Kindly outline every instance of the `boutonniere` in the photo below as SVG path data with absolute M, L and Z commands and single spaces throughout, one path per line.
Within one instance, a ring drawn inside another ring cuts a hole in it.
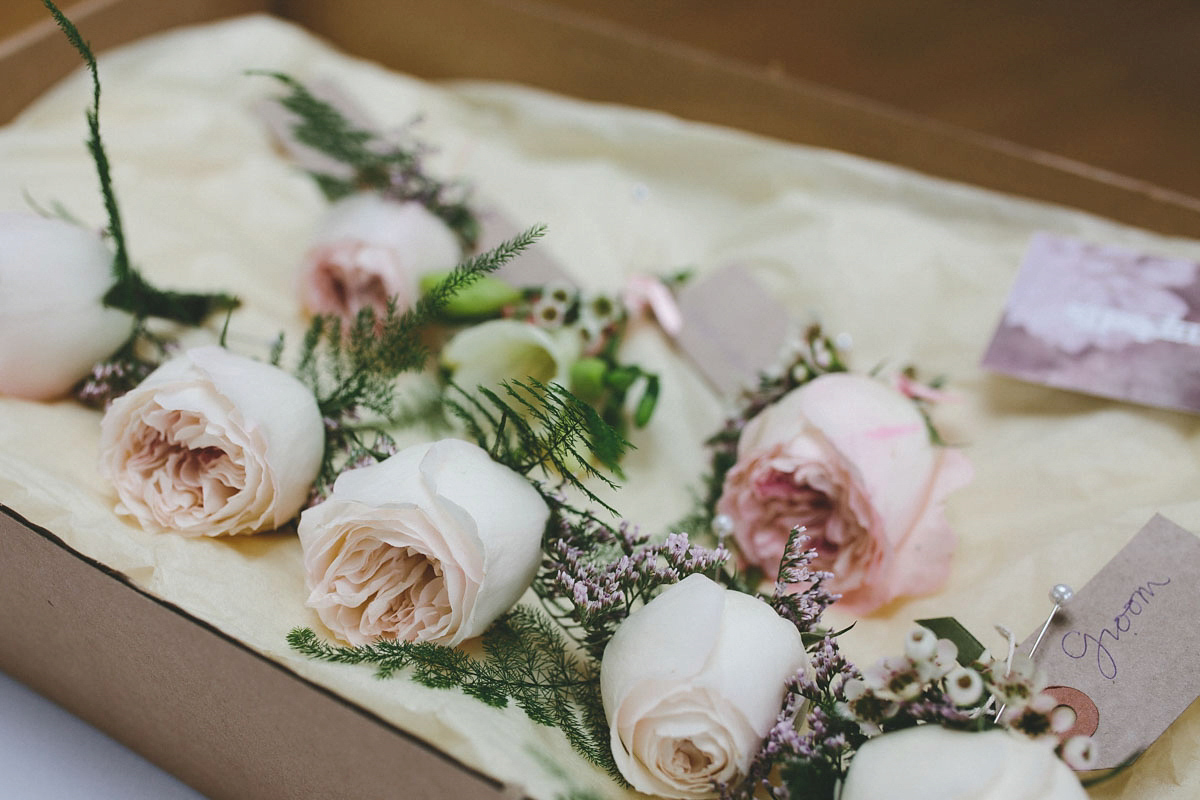
M 969 482 L 973 470 L 959 449 L 945 446 L 931 422 L 930 409 L 946 395 L 936 386 L 922 384 L 911 369 L 893 378 L 850 372 L 842 348 L 815 326 L 802 336 L 780 366 L 741 397 L 739 406 L 709 443 L 713 454 L 704 494 L 705 506 L 700 519 L 735 549 L 741 564 L 772 578 L 793 528 L 803 526 L 817 554 L 814 565 L 833 574 L 827 586 L 841 596 L 839 607 L 866 614 L 899 597 L 931 593 L 941 586 L 948 574 L 956 539 L 943 514 L 946 497 Z
M 302 305 L 312 314 L 337 314 L 348 327 L 362 309 L 372 309 L 378 317 L 391 302 L 401 311 L 413 308 L 423 295 L 440 287 L 450 268 L 478 243 L 481 216 L 472 208 L 469 189 L 462 181 L 443 181 L 430 175 L 424 158 L 432 148 L 410 136 L 386 137 L 357 122 L 336 105 L 287 75 L 274 74 L 289 90 L 277 102 L 293 116 L 287 124 L 291 140 L 323 159 L 306 167 L 332 205 L 319 225 L 301 268 Z M 595 292 L 577 288 L 567 281 L 521 287 L 492 274 L 451 296 L 434 323 L 439 332 L 423 332 L 428 342 L 437 343 L 443 377 L 461 386 L 497 389 L 508 380 L 532 380 L 564 386 L 591 404 L 605 421 L 622 431 L 649 423 L 661 389 L 658 375 L 621 359 L 620 348 L 630 323 L 650 311 L 667 332 L 674 333 L 679 323 L 672 292 L 684 275 L 664 280 L 638 275 L 621 292 Z

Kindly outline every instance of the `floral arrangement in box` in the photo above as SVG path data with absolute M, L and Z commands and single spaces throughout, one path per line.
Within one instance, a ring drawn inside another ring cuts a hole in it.
M 466 185 L 432 178 L 424 162 L 432 148 L 406 131 L 388 137 L 351 118 L 360 114 L 339 108 L 346 98 L 326 99 L 288 75 L 273 74 L 289 90 L 277 103 L 292 116 L 285 124 L 284 143 L 311 175 L 331 205 L 319 226 L 300 268 L 301 304 L 310 314 L 338 316 L 347 327 L 367 307 L 380 318 L 392 303 L 403 313 L 446 280 L 451 267 L 479 244 L 481 224 Z M 660 377 L 620 358 L 621 345 L 631 321 L 650 311 L 667 333 L 676 331 L 681 323 L 671 289 L 686 278 L 685 272 L 665 280 L 640 275 L 618 294 L 583 290 L 564 280 L 519 287 L 495 275 L 485 275 L 450 296 L 430 323 L 443 331 L 425 336 L 436 342 L 441 376 L 461 386 L 498 388 L 507 380 L 529 378 L 566 387 L 592 405 L 608 424 L 621 430 L 645 427 L 653 414 L 660 388 Z
M 426 686 L 459 690 L 491 706 L 518 704 L 535 723 L 559 727 L 578 752 L 624 785 L 661 797 L 786 798 L 960 797 L 1077 798 L 1085 794 L 1069 767 L 1088 768 L 1094 755 L 1087 739 L 1059 739 L 1063 726 L 1030 661 L 1012 652 L 998 659 L 945 619 L 926 621 L 904 640 L 901 653 L 864 669 L 849 663 L 821 616 L 834 603 L 869 614 L 902 595 L 933 592 L 945 578 L 954 541 L 940 506 L 970 475 L 962 456 L 940 444 L 927 412 L 940 395 L 907 372 L 891 382 L 849 371 L 837 344 L 813 328 L 778 373 L 767 376 L 713 441 L 705 506 L 693 531 L 653 536 L 620 518 L 595 488 L 614 484 L 616 465 L 627 444 L 574 374 L 568 384 L 523 375 L 498 387 L 449 388 L 441 400 L 462 435 L 399 449 L 388 432 L 408 419 L 394 379 L 424 366 L 429 354 L 418 333 L 541 236 L 536 227 L 491 251 L 460 260 L 410 304 L 376 280 L 349 318 L 317 309 L 286 370 L 284 340 L 262 361 L 216 346 L 180 350 L 163 340 L 161 363 L 137 359 L 137 371 L 98 367 L 86 396 L 109 401 L 102 423 L 101 469 L 114 488 L 116 512 L 165 535 L 237 536 L 286 527 L 296 518 L 311 606 L 324 628 L 292 630 L 290 646 L 313 659 L 374 666 L 381 678 L 404 673 Z M 122 337 L 143 322 L 174 301 L 147 286 L 130 267 L 98 129 L 99 80 L 88 122 L 117 253 L 111 262 L 91 242 L 52 257 L 25 247 L 25 221 L 0 233 L 25 262 L 92 270 L 91 288 L 79 306 L 99 318 L 125 307 Z M 537 318 L 553 307 L 565 320 L 593 314 L 580 296 L 555 298 L 552 288 L 501 304 Z M 90 328 L 65 346 L 90 364 L 57 382 L 59 394 L 114 351 L 85 353 Z M 182 318 L 194 322 L 233 303 L 217 294 L 193 296 L 204 313 Z M 348 273 L 375 259 L 362 248 L 330 258 Z M 46 0 L 70 39 L 96 68 L 78 31 Z M 0 392 L 22 396 L 17 370 L 0 374 Z M 439 200 L 447 215 L 470 230 L 459 205 Z M 67 242 L 81 231 L 58 228 L 46 241 Z M 112 266 L 118 288 L 108 291 L 99 266 Z M 0 324 L 21 323 L 16 311 L 0 306 Z
M 913 367 L 900 371 L 890 382 L 849 371 L 842 347 L 815 324 L 787 348 L 778 365 L 762 375 L 757 386 L 744 392 L 739 408 L 709 441 L 712 455 L 700 513 L 686 522 L 700 529 L 708 528 L 735 547 L 741 565 L 774 578 L 792 529 L 804 526 L 817 552 L 816 566 L 834 573 L 829 588 L 839 594 L 841 607 L 860 613 L 870 613 L 901 596 L 928 593 L 940 588 L 949 572 L 956 538 L 943 515 L 945 499 L 971 480 L 972 466 L 958 449 L 944 446 L 929 413 L 945 395 L 938 386 L 921 384 Z

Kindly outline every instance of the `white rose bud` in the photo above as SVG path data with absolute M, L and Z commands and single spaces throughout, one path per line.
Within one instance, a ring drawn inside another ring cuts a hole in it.
M 1073 772 L 1055 756 L 1052 743 L 1041 742 L 999 729 L 978 733 L 950 730 L 929 724 L 882 735 L 864 744 L 853 758 L 839 800 L 928 800 L 933 797 L 942 800 L 1087 800 L 1087 796 Z
M 550 512 L 543 499 L 524 477 L 494 461 L 477 445 L 450 439 L 409 447 L 380 463 L 340 474 L 328 500 L 303 512 L 298 529 L 311 593 L 307 605 L 315 608 L 324 625 L 340 638 L 356 646 L 382 638 L 430 642 L 452 646 L 479 635 L 518 600 L 531 583 L 541 558 L 541 541 Z
M 497 319 L 470 327 L 456 334 L 443 349 L 441 360 L 451 371 L 453 381 L 469 391 L 480 385 L 495 391 L 503 381 L 533 378 L 542 383 L 555 383 L 565 386 L 569 384 L 571 367 L 580 356 L 580 345 L 577 335 L 570 331 L 550 331 L 535 325 L 512 319 Z
M 423 273 L 451 269 L 461 260 L 462 249 L 454 233 L 445 222 L 417 201 L 401 202 L 385 198 L 378 194 L 365 192 L 341 199 L 331 206 L 304 260 L 301 276 L 302 304 L 312 313 L 336 314 L 351 322 L 362 308 L 371 307 L 380 315 L 385 311 L 390 298 L 394 298 L 399 312 L 411 309 L 418 297 L 418 280 Z
M 704 798 L 716 796 L 713 783 L 732 784 L 743 776 L 781 709 L 787 680 L 809 664 L 799 632 L 760 599 L 724 588 L 703 575 L 691 575 L 630 615 L 620 626 L 605 650 L 601 670 L 602 697 L 611 732 L 612 754 L 621 773 L 638 791 L 669 798 Z
M 210 346 L 192 349 L 158 367 L 140 385 L 111 404 L 101 423 L 101 472 L 115 487 L 119 500 L 116 512 L 135 517 L 145 529 L 213 536 L 254 533 L 277 528 L 294 517 L 306 500 L 323 458 L 325 429 L 315 400 L 305 385 L 277 367 Z
M 102 298 L 114 283 L 112 270 L 113 256 L 96 234 L 66 222 L 18 212 L 0 212 L 0 394 L 42 400 L 63 396 L 98 363 L 114 353 L 132 335 L 133 319 L 128 313 L 103 306 Z

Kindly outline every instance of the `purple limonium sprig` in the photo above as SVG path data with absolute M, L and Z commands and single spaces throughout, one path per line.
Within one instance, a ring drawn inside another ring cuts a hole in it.
M 805 535 L 803 527 L 796 527 L 790 532 L 772 595 L 767 600 L 780 616 L 792 623 L 802 633 L 807 633 L 817 627 L 825 610 L 842 596 L 824 589 L 824 582 L 833 578 L 833 572 L 812 569 L 812 565 L 818 555 L 818 551 L 808 546 L 812 539 Z
M 810 666 L 800 671 L 788 682 L 780 711 L 775 722 L 755 756 L 743 780 L 734 786 L 717 786 L 722 800 L 752 800 L 763 795 L 774 800 L 789 800 L 793 798 L 832 798 L 837 781 L 843 777 L 850 755 L 866 738 L 856 723 L 833 711 L 834 707 L 845 699 L 842 689 L 847 682 L 861 677 L 859 672 L 841 653 L 834 639 L 826 635 L 810 652 Z M 798 794 L 792 791 L 793 786 L 802 787 Z
M 324 419 L 326 450 L 334 455 L 325 459 L 325 465 L 310 491 L 306 507 L 312 507 L 324 501 L 332 490 L 336 478 L 343 472 L 373 465 L 384 460 L 399 451 L 395 441 L 387 432 L 367 426 L 364 430 L 359 428 L 360 413 L 352 408 L 339 416 L 326 415 Z M 369 443 L 364 437 L 365 432 L 372 436 Z
M 404 137 L 410 140 L 403 146 L 410 158 L 388 165 L 384 193 L 400 201 L 417 201 L 436 213 L 441 209 L 463 204 L 470 193 L 465 185 L 454 183 L 445 183 L 430 178 L 425 168 L 426 157 L 434 152 L 434 148 L 411 137 Z M 387 148 L 380 146 L 379 151 Z
M 118 354 L 111 359 L 97 364 L 78 386 L 74 393 L 75 398 L 85 405 L 94 408 L 105 409 L 115 400 L 137 386 L 152 372 L 156 364 L 127 354 Z
M 543 548 L 544 558 L 534 588 L 547 610 L 588 653 L 598 659 L 617 626 L 639 605 L 649 600 L 663 588 L 695 573 L 715 573 L 730 559 L 730 553 L 722 546 L 711 549 L 692 544 L 687 534 L 674 532 L 657 544 L 625 520 L 611 526 L 591 514 L 573 510 L 559 497 L 550 497 L 555 514 Z

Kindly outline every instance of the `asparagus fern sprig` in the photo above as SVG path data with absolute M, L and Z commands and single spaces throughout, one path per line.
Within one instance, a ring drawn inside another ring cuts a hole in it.
M 85 62 L 92 79 L 92 103 L 86 112 L 89 134 L 87 145 L 96 167 L 105 208 L 109 220 L 107 231 L 114 245 L 113 271 L 114 283 L 103 298 L 105 304 L 131 313 L 139 323 L 150 317 L 162 318 L 192 326 L 198 325 L 212 314 L 233 309 L 239 305 L 238 299 L 230 294 L 178 292 L 159 289 L 150 284 L 132 264 L 112 180 L 110 163 L 101 137 L 99 116 L 101 89 L 96 61 L 93 52 L 76 27 L 51 0 L 42 0 L 70 43 L 79 53 Z
M 437 317 L 453 295 L 488 273 L 509 262 L 543 235 L 544 226 L 534 226 L 491 250 L 464 260 L 436 287 L 424 295 L 413 308 L 401 313 L 392 300 L 381 317 L 370 306 L 361 311 L 347 329 L 336 315 L 315 315 L 303 338 L 293 373 L 312 390 L 326 423 L 326 454 L 315 491 L 317 497 L 323 496 L 339 472 L 350 465 L 362 465 L 384 459 L 395 450 L 388 430 L 416 418 L 435 419 L 441 417 L 438 403 L 420 402 L 421 409 L 403 401 L 398 392 L 397 378 L 404 373 L 422 369 L 431 355 L 420 334 Z M 272 360 L 278 364 L 284 347 L 281 339 L 276 345 Z
M 576 751 L 623 783 L 611 756 L 608 729 L 600 696 L 597 664 L 572 652 L 555 624 L 533 608 L 517 607 L 492 625 L 482 638 L 483 657 L 477 658 L 454 648 L 433 644 L 385 640 L 357 647 L 336 646 L 320 639 L 311 629 L 299 628 L 290 632 L 288 641 L 293 650 L 310 658 L 337 663 L 374 665 L 378 678 L 389 678 L 404 670 L 419 684 L 433 688 L 456 688 L 488 705 L 503 708 L 513 701 L 536 723 L 559 728 Z
M 558 384 L 545 384 L 530 378 L 507 382 L 502 388 L 502 394 L 481 386 L 472 393 L 451 383 L 445 399 L 447 411 L 461 422 L 467 435 L 490 453 L 494 460 L 534 480 L 545 495 L 553 495 L 568 486 L 582 493 L 589 501 L 615 513 L 587 484 L 593 479 L 615 489 L 615 478 L 621 477 L 618 462 L 630 445 L 617 431 L 603 421 L 592 407 Z M 540 482 L 539 475 L 549 476 L 544 484 Z
M 479 233 L 479 222 L 465 200 L 466 192 L 461 184 L 440 181 L 428 175 L 421 160 L 428 149 L 417 142 L 406 146 L 389 141 L 372 131 L 354 123 L 333 105 L 317 96 L 301 82 L 286 74 L 275 72 L 256 72 L 276 79 L 290 90 L 278 102 L 297 118 L 291 130 L 296 140 L 345 166 L 349 175 L 338 175 L 314 171 L 309 171 L 328 200 L 333 201 L 357 191 L 374 190 L 399 200 L 420 202 L 447 224 L 467 250 L 475 246 Z

